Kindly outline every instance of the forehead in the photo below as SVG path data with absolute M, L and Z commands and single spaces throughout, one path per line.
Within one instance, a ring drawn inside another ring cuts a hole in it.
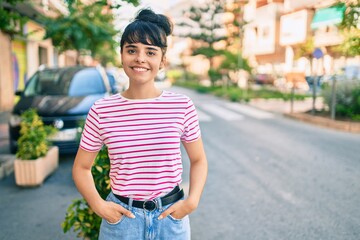
M 144 44 L 140 42 L 136 43 L 131 43 L 125 42 L 124 45 L 125 48 L 140 48 L 151 49 L 155 49 L 160 50 L 161 48 L 157 46 L 149 44 Z

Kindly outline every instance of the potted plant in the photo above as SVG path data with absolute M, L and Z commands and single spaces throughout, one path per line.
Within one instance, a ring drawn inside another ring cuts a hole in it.
M 14 169 L 16 184 L 20 186 L 37 186 L 42 184 L 45 178 L 49 175 L 58 167 L 59 151 L 58 147 L 50 145 L 49 141 L 47 140 L 48 136 L 56 132 L 55 128 L 51 126 L 45 126 L 42 120 L 35 109 L 30 109 L 25 111 L 21 114 L 20 133 L 20 137 L 17 142 L 18 144 L 18 149 L 16 153 L 16 158 L 14 164 Z
M 95 214 L 83 197 L 80 199 L 75 199 L 72 204 L 68 208 L 66 214 L 65 219 L 61 226 L 64 232 L 65 233 L 73 229 L 74 232 L 77 232 L 77 237 L 88 240 L 94 240 L 98 239 L 99 232 L 101 223 L 101 218 Z M 94 180 L 96 188 L 102 198 L 105 199 L 110 192 L 110 180 L 109 176 L 110 168 L 110 161 L 108 155 L 107 147 L 103 147 L 96 157 L 94 164 L 92 168 L 92 173 Z

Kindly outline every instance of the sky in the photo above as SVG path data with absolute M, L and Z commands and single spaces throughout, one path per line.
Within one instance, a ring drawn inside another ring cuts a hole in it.
M 138 7 L 134 7 L 134 6 L 130 4 L 126 4 L 118 10 L 117 14 L 118 16 L 118 21 L 116 25 L 122 30 L 126 27 L 130 20 L 134 18 L 139 9 L 144 8 L 150 7 L 154 12 L 159 13 L 163 13 L 168 9 L 177 3 L 182 0 L 155 0 L 157 1 L 151 0 L 142 0 L 140 5 Z

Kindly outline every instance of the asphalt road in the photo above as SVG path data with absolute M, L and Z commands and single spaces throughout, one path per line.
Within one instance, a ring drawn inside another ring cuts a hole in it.
M 200 95 L 191 91 L 178 88 L 172 90 L 183 92 L 190 96 L 196 104 L 200 118 L 203 138 L 209 162 L 209 176 L 199 208 L 191 216 L 192 240 L 240 239 L 249 240 L 313 240 L 323 239 L 328 240 L 360 240 L 360 135 L 325 129 L 288 119 L 276 114 L 271 114 L 238 104 L 232 104 L 208 95 Z M 0 239 L 12 240 L 25 239 L 32 240 L 75 239 L 75 234 L 63 234 L 60 225 L 64 218 L 66 209 L 73 199 L 80 197 L 73 184 L 71 177 L 72 156 L 61 157 L 59 169 L 38 188 L 20 188 L 15 185 L 13 174 L 0 182 Z M 188 188 L 188 170 L 184 174 L 184 189 Z M 184 168 L 188 169 L 188 161 L 184 154 Z

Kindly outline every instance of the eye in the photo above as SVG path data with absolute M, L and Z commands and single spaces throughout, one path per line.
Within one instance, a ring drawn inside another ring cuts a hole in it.
M 127 52 L 130 54 L 134 54 L 136 51 L 133 49 L 129 49 Z
M 155 56 L 156 54 L 156 52 L 154 51 L 149 51 L 147 54 L 150 56 Z

